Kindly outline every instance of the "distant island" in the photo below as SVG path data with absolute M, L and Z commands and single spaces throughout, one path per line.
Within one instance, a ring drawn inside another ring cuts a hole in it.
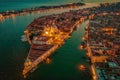
M 84 3 L 71 3 L 69 4 L 62 5 L 56 6 L 42 6 L 38 7 L 30 8 L 19 10 L 14 10 L 10 11 L 0 12 L 0 20 L 3 20 L 4 18 L 13 17 L 19 15 L 23 15 L 29 13 L 40 11 L 40 12 L 43 11 L 53 10 L 60 9 L 70 8 L 74 8 L 79 7 L 85 5 Z

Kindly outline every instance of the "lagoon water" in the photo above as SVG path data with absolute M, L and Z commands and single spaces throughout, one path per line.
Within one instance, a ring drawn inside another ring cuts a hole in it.
M 0 62 L 0 80 L 40 80 L 38 79 L 47 80 L 78 80 L 81 78 L 83 78 L 85 80 L 88 78 L 90 79 L 90 75 L 88 75 L 89 73 L 85 71 L 80 71 L 78 68 L 79 65 L 82 64 L 86 65 L 86 67 L 90 67 L 89 66 L 87 62 L 87 58 L 85 54 L 85 51 L 78 48 L 80 44 L 81 40 L 81 38 L 84 34 L 84 28 L 86 25 L 86 23 L 81 24 L 79 28 L 75 31 L 73 33 L 70 39 L 67 40 L 64 45 L 54 52 L 54 54 L 49 58 L 53 61 L 51 62 L 53 63 L 47 64 L 44 62 L 40 64 L 35 72 L 34 72 L 25 79 L 23 78 L 22 73 L 23 65 L 26 58 L 27 57 L 30 46 L 28 43 L 24 43 L 19 39 L 21 39 L 21 35 L 23 35 L 23 31 L 25 30 L 26 26 L 36 18 L 46 15 L 56 14 L 61 13 L 59 12 L 61 11 L 54 11 L 50 12 L 51 11 L 47 12 L 28 14 L 23 16 L 17 16 L 13 18 L 5 19 L 4 21 L 0 22 L 0 57 L 1 55 Z M 85 77 L 86 75 L 87 77 Z M 62 10 L 61 12 L 62 13 Z
M 23 78 L 22 73 L 22 72 L 24 61 L 26 58 L 27 57 L 30 46 L 29 44 L 21 42 L 20 38 L 24 31 L 26 27 L 33 19 L 43 15 L 46 14 L 46 15 L 54 13 L 54 12 L 49 13 L 45 12 L 47 13 L 35 14 L 30 14 L 23 16 L 18 16 L 13 19 L 11 18 L 7 19 L 4 21 L 0 23 L 0 57 L 1 55 L 0 62 L 0 80 L 40 80 L 38 79 L 47 80 L 78 80 L 81 78 L 84 80 L 86 80 L 86 78 L 90 77 L 89 73 L 84 71 L 80 71 L 77 67 L 81 64 L 85 64 L 87 68 L 88 67 L 87 58 L 85 54 L 85 51 L 78 48 L 80 44 L 81 40 L 81 36 L 82 37 L 84 33 L 84 29 L 85 23 L 81 24 L 80 28 L 77 29 L 79 30 L 74 31 L 70 39 L 67 40 L 64 45 L 54 52 L 54 54 L 49 58 L 53 61 L 51 62 L 53 63 L 47 64 L 45 62 L 40 64 L 38 67 L 39 68 L 25 79 Z M 85 77 L 86 76 L 88 77 Z
M 45 12 L 39 13 L 29 14 L 22 16 L 18 16 L 14 18 L 10 18 L 0 22 L 0 58 L 0 80 L 81 80 L 91 80 L 91 76 L 90 75 L 89 70 L 85 71 L 81 71 L 77 68 L 80 64 L 84 64 L 87 68 L 89 68 L 89 64 L 88 64 L 86 55 L 84 50 L 81 50 L 78 48 L 81 42 L 81 39 L 84 34 L 84 28 L 87 24 L 88 21 L 85 22 L 81 24 L 79 28 L 75 31 L 73 33 L 71 36 L 71 38 L 66 41 L 64 45 L 54 52 L 54 54 L 49 58 L 53 61 L 49 64 L 47 64 L 44 62 L 39 65 L 36 71 L 31 74 L 25 79 L 23 78 L 22 73 L 23 65 L 26 58 L 27 57 L 30 46 L 28 43 L 22 43 L 20 39 L 23 34 L 23 32 L 26 28 L 26 26 L 36 18 L 41 17 L 39 16 L 49 15 L 55 13 L 60 13 L 57 11 L 54 11 L 50 12 Z M 24 2 L 7 2 L 7 0 L 5 0 L 0 2 L 0 11 L 12 10 L 13 9 L 18 9 L 34 7 L 41 5 L 48 5 L 46 4 L 53 5 L 53 4 L 55 5 L 60 3 L 61 1 L 61 4 L 65 3 L 69 3 L 74 1 L 76 0 L 67 0 L 64 2 L 65 0 L 59 0 L 55 2 L 54 1 L 56 0 L 49 0 L 47 3 L 47 0 L 40 0 L 43 2 L 38 3 L 28 2 L 30 3 Z M 80 1 L 78 0 L 77 0 L 75 1 Z

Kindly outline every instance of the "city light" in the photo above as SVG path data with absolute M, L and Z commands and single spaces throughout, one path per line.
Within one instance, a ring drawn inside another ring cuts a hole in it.
M 82 64 L 78 66 L 78 69 L 82 71 L 86 69 L 86 67 Z
M 48 34 L 48 32 L 44 32 L 47 34 Z
M 91 65 L 91 67 L 93 74 L 93 80 L 96 80 L 96 75 L 93 65 Z

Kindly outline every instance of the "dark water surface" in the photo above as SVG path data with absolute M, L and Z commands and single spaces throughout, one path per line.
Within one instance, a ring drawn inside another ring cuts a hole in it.
M 70 39 L 67 40 L 64 45 L 57 50 L 53 55 L 51 58 L 52 62 L 53 63 L 48 64 L 44 63 L 40 64 L 37 70 L 27 78 L 30 80 L 41 80 L 39 79 L 44 80 L 91 80 L 91 79 L 90 75 L 89 70 L 84 71 L 80 71 L 78 67 L 80 64 L 84 64 L 87 68 L 89 68 L 89 64 L 87 62 L 87 58 L 84 50 L 81 50 L 78 48 L 81 42 L 81 39 L 84 33 L 84 28 L 88 22 L 87 20 L 86 22 L 82 23 L 79 28 L 75 31 L 73 33 Z
M 24 8 L 29 8 L 41 6 L 51 6 L 56 5 L 67 4 L 71 3 L 84 2 L 90 3 L 97 2 L 101 2 L 99 3 L 104 2 L 111 2 L 120 1 L 120 0 L 0 0 L 0 12 L 5 11 L 20 10 Z
M 65 11 L 55 11 L 51 12 L 46 12 L 30 14 L 22 16 L 18 16 L 14 18 L 10 18 L 5 20 L 5 21 L 0 22 L 0 61 L 0 80 L 25 80 L 21 74 L 22 72 L 24 62 L 28 54 L 28 53 L 30 46 L 29 44 L 21 42 L 20 37 L 21 39 L 21 35 L 23 35 L 23 32 L 28 24 L 36 18 L 37 18 L 44 15 L 50 15 L 50 14 L 63 12 Z M 40 64 L 37 70 L 30 75 L 25 79 L 28 80 L 81 80 L 79 79 L 86 80 L 90 80 L 89 75 L 86 71 L 80 71 L 78 68 L 79 65 L 82 64 L 86 65 L 86 67 L 90 67 L 89 66 L 87 62 L 87 58 L 85 54 L 85 51 L 78 48 L 81 42 L 81 39 L 84 34 L 84 27 L 86 26 L 87 22 L 86 22 L 82 24 L 81 23 L 80 28 L 79 28 L 75 31 L 73 33 L 70 39 L 67 40 L 64 45 L 57 50 L 55 52 L 51 57 L 52 63 L 49 64 L 43 63 Z M 6 7 L 8 6 L 4 6 L 4 5 L 2 6 Z M 2 5 L 0 5 L 1 7 Z
M 63 11 L 55 11 L 51 12 L 46 12 L 33 14 L 29 14 L 24 16 L 18 16 L 14 18 L 6 19 L 5 21 L 1 22 L 0 23 L 0 80 L 91 80 L 90 77 L 89 73 L 88 75 L 89 70 L 84 71 L 80 71 L 77 67 L 81 64 L 83 64 L 87 67 L 89 67 L 89 65 L 87 62 L 87 58 L 84 50 L 81 50 L 78 48 L 81 42 L 81 39 L 84 34 L 84 28 L 86 25 L 88 21 L 85 22 L 80 25 L 80 29 L 79 27 L 76 31 L 74 31 L 70 39 L 67 40 L 64 45 L 57 50 L 55 52 L 51 57 L 52 63 L 49 64 L 43 63 L 40 64 L 37 70 L 30 75 L 29 74 L 28 78 L 24 79 L 21 73 L 22 73 L 23 65 L 26 58 L 27 57 L 30 46 L 29 44 L 21 42 L 20 38 L 27 25 L 36 18 L 37 18 L 40 16 L 47 15 L 55 13 L 59 13 Z M 12 10 L 16 9 L 16 10 L 24 8 L 28 8 L 38 6 L 47 5 L 66 4 L 66 3 L 77 2 L 82 1 L 80 0 L 38 0 L 38 2 L 36 3 L 32 2 L 28 3 L 30 1 L 17 2 L 17 0 L 13 0 L 12 1 L 14 2 L 11 2 L 7 0 L 1 0 L 0 3 L 0 11 Z M 92 2 L 97 1 L 95 0 L 87 0 L 87 2 Z M 103 0 L 101 0 L 97 0 L 98 3 L 99 2 Z M 114 1 L 112 0 L 106 0 L 109 1 Z M 18 1 L 22 1 L 20 0 L 18 0 Z
M 20 38 L 27 25 L 36 18 L 40 16 L 56 13 L 59 13 L 57 12 L 43 12 L 45 13 L 35 14 L 30 14 L 23 16 L 18 16 L 13 19 L 11 18 L 6 20 L 2 22 L 0 22 L 0 61 L 0 80 L 24 80 L 22 75 L 21 75 L 23 67 L 24 61 L 26 58 L 27 57 L 30 46 L 29 44 L 21 42 Z M 28 77 L 26 80 L 65 80 L 78 80 L 81 78 L 83 79 L 81 80 L 86 80 L 86 77 L 84 76 L 88 76 L 85 71 L 81 71 L 78 69 L 78 65 L 80 64 L 84 64 L 88 67 L 88 63 L 86 61 L 87 59 L 85 55 L 85 51 L 83 50 L 79 50 L 79 46 L 81 41 L 81 37 L 83 36 L 84 32 L 84 27 L 86 23 L 82 23 L 79 29 L 78 27 L 78 30 L 74 31 L 71 38 L 66 41 L 65 44 L 61 47 L 53 54 L 51 58 L 52 62 L 51 64 L 41 63 L 36 71 L 34 72 L 30 75 Z M 83 58 L 84 57 L 86 58 Z

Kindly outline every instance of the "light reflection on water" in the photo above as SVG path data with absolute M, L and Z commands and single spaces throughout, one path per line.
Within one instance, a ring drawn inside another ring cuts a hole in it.
M 44 15 L 49 15 L 55 13 L 60 13 L 59 10 L 57 11 L 38 13 L 28 14 L 23 16 L 19 16 L 12 18 L 5 19 L 4 21 L 0 23 L 0 57 L 1 55 L 0 61 L 1 65 L 0 72 L 0 80 L 23 80 L 23 76 L 21 74 L 23 67 L 24 61 L 26 58 L 28 54 L 29 48 L 30 47 L 29 44 L 21 42 L 20 38 L 27 25 L 34 20 L 34 19 Z M 53 54 L 51 60 L 52 58 L 52 63 L 50 64 L 41 63 L 37 70 L 30 75 L 28 76 L 27 80 L 40 80 L 38 79 L 47 80 L 71 80 L 69 79 L 79 80 L 82 76 L 83 80 L 86 80 L 84 76 L 85 75 L 88 74 L 84 72 L 84 75 L 83 74 L 83 73 L 79 71 L 78 70 L 76 66 L 81 63 L 87 65 L 88 67 L 88 63 L 86 63 L 86 60 L 82 59 L 81 56 L 85 56 L 85 51 L 81 50 L 80 51 L 77 47 L 79 46 L 80 42 L 80 38 L 83 36 L 84 32 L 84 28 L 85 24 L 83 23 L 79 29 L 73 33 L 71 38 L 70 39 L 66 41 L 66 43 Z

